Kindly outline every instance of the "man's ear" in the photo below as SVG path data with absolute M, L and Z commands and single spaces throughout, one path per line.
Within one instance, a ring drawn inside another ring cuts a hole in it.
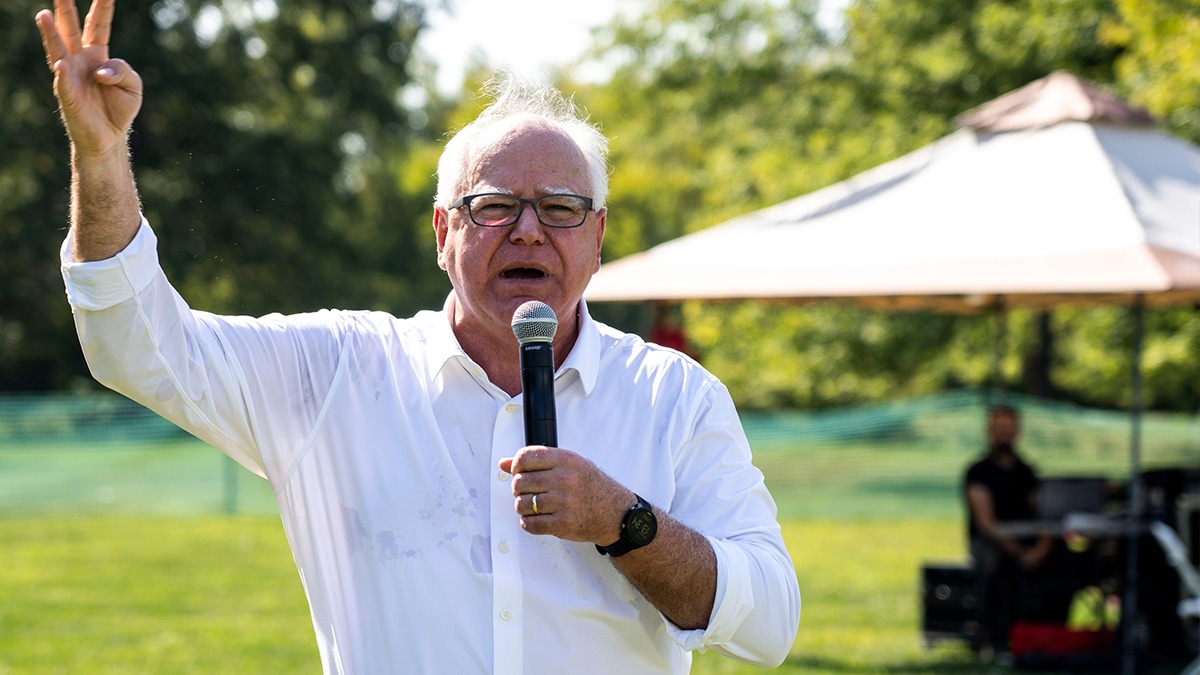
M 435 206 L 433 214 L 432 224 L 435 231 L 437 246 L 437 261 L 440 269 L 447 270 L 444 254 L 445 245 L 449 227 L 448 218 L 448 213 L 439 207 Z
M 603 239 L 605 234 L 607 210 L 605 207 L 596 212 L 597 226 L 596 258 L 593 273 L 599 270 L 601 263 L 601 258 Z

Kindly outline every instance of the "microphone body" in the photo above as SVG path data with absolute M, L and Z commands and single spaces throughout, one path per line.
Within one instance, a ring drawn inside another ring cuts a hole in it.
M 525 440 L 527 445 L 544 445 L 550 447 L 557 447 L 557 435 L 556 410 L 554 392 L 554 362 L 552 346 L 549 341 L 531 341 L 520 345 L 522 388 L 524 396 L 524 416 Z
M 557 448 L 557 429 L 554 384 L 554 362 L 552 340 L 557 328 L 557 319 L 552 309 L 544 303 L 537 301 L 529 301 L 520 306 L 514 314 L 512 322 L 513 331 L 519 342 L 522 389 L 524 400 L 523 408 L 526 445 L 543 445 Z

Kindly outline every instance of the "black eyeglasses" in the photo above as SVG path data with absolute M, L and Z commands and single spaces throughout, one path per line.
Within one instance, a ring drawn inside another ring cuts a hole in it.
M 582 225 L 593 205 L 591 198 L 570 194 L 553 194 L 534 199 L 519 198 L 513 195 L 500 193 L 484 193 L 462 197 L 449 206 L 450 210 L 466 206 L 473 224 L 485 227 L 503 227 L 515 223 L 519 218 L 526 203 L 533 206 L 539 222 L 548 227 L 557 228 L 574 228 Z

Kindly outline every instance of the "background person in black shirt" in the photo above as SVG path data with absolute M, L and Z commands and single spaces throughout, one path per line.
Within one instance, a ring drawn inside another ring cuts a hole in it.
M 965 484 L 970 552 L 973 563 L 981 575 L 987 645 L 996 653 L 1007 652 L 1009 629 L 1013 619 L 1019 574 L 1042 567 L 1051 551 L 1053 540 L 1047 536 L 1029 539 L 1002 536 L 995 531 L 997 524 L 1006 521 L 1034 519 L 1037 513 L 1038 479 L 1034 470 L 1019 457 L 1015 444 L 1020 429 L 1016 409 L 996 406 L 989 411 L 987 427 L 988 453 L 967 470 Z

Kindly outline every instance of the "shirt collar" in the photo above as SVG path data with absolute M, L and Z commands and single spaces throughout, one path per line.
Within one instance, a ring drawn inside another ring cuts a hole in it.
M 426 366 L 431 376 L 436 378 L 451 359 L 460 358 L 464 366 L 478 368 L 462 348 L 451 326 L 452 316 L 451 308 L 454 295 L 452 290 L 445 300 L 441 313 L 430 313 L 435 319 L 427 322 L 424 332 Z M 590 394 L 594 387 L 598 376 L 600 356 L 600 337 L 598 324 L 591 317 L 586 302 L 581 299 L 579 305 L 579 328 L 575 344 L 555 377 L 559 377 L 573 369 L 577 374 L 585 395 Z
M 558 374 L 560 376 L 568 370 L 575 370 L 578 376 L 585 395 L 590 394 L 594 387 L 598 376 L 600 357 L 600 337 L 598 325 L 591 317 L 585 301 L 581 299 L 579 305 L 579 325 L 578 334 L 574 345 Z
M 455 358 L 460 358 L 465 366 L 473 363 L 462 348 L 452 328 L 452 301 L 455 293 L 451 291 L 446 298 L 441 312 L 428 312 L 429 318 L 423 330 L 425 349 L 426 367 L 432 378 L 437 378 L 446 364 Z

